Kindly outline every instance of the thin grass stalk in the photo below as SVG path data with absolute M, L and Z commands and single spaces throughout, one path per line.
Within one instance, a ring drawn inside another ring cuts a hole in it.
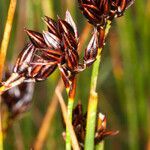
M 65 104 L 62 96 L 59 90 L 59 87 L 57 87 L 55 93 L 56 91 L 56 93 L 58 97 L 62 112 L 63 116 L 66 126 L 67 127 L 70 134 L 71 140 L 71 142 L 73 150 L 80 150 L 79 145 L 77 140 L 76 135 L 73 128 L 72 124 L 69 117 L 68 116 L 67 112 L 67 108 Z
M 6 56 L 8 45 L 10 37 L 10 34 L 12 27 L 13 20 L 16 7 L 17 1 L 18 0 L 11 0 L 10 3 L 8 13 L 5 27 L 4 32 L 4 33 L 1 45 L 0 52 L 0 81 L 2 80 L 2 76 L 3 72 L 4 64 Z M 0 112 L 0 150 L 3 150 L 3 139 L 2 124 L 1 119 L 2 121 L 1 110 Z M 1 96 L 0 98 L 0 106 L 1 104 Z
M 76 84 L 76 79 L 74 78 L 72 82 L 72 87 L 66 88 L 66 89 L 68 96 L 68 107 L 67 105 L 68 109 L 68 117 L 70 121 L 71 122 L 72 122 L 72 118 L 73 108 L 75 96 Z M 66 125 L 66 150 L 71 150 L 71 138 L 69 130 Z
M 74 100 L 70 98 L 68 98 L 68 116 L 70 121 L 72 121 L 72 114 L 73 108 Z M 66 128 L 66 150 L 71 150 L 71 139 L 69 131 L 67 127 Z
M 87 118 L 86 131 L 85 146 L 85 150 L 93 150 L 94 148 L 94 138 L 95 134 L 96 118 L 97 108 L 98 102 L 98 98 L 96 90 L 98 76 L 100 63 L 101 59 L 101 54 L 102 48 L 98 48 L 98 54 L 95 62 L 93 66 L 91 78 L 91 79 L 90 96 L 88 105 Z M 108 34 L 110 27 L 110 23 L 112 22 L 107 22 L 107 25 L 105 29 L 105 39 L 107 35 Z M 103 145 L 103 141 L 101 144 L 99 144 L 100 147 L 104 147 Z
M 4 66 L 4 64 L 6 56 L 8 46 L 10 37 L 10 35 L 12 27 L 13 20 L 16 7 L 17 0 L 11 0 L 10 3 L 8 13 L 7 19 L 4 31 L 4 33 L 1 45 L 0 58 L 1 62 L 0 60 L 0 81 L 2 78 L 2 74 Z

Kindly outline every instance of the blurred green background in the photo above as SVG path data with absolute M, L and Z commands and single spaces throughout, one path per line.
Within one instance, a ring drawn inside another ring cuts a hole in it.
M 112 23 L 112 27 L 106 41 L 106 45 L 103 50 L 101 66 L 97 89 L 99 97 L 99 103 L 98 110 L 106 115 L 107 119 L 108 129 L 119 130 L 120 132 L 117 136 L 108 138 L 105 141 L 105 150 L 150 150 L 150 89 L 150 41 L 150 0 L 136 0 L 134 5 L 128 9 L 123 17 L 119 18 Z M 19 52 L 21 51 L 28 39 L 24 31 L 24 27 L 42 32 L 46 27 L 41 18 L 46 15 L 56 19 L 57 15 L 64 17 L 65 12 L 68 8 L 74 18 L 78 28 L 79 34 L 81 34 L 86 25 L 86 21 L 78 8 L 77 0 L 18 0 L 11 35 L 7 56 L 7 60 L 13 64 Z M 54 93 L 54 90 L 60 76 L 57 70 L 48 80 L 36 84 L 36 86 L 33 98 L 33 103 L 31 109 L 22 118 L 15 121 L 13 127 L 9 129 L 4 141 L 4 150 L 25 150 L 30 148 L 36 137 L 40 127 L 43 118 L 46 112 L 49 103 Z M 61 135 L 64 130 L 62 123 L 62 117 L 59 105 L 56 112 L 49 130 L 48 136 L 44 144 L 44 150 L 56 149 L 61 150 L 65 148 L 65 143 Z M 84 108 L 84 112 L 86 112 L 87 102 L 88 102 L 91 68 L 90 68 L 78 75 L 78 84 L 77 88 L 76 101 L 80 100 L 82 103 Z M 10 0 L 0 0 L 0 42 L 2 38 Z M 92 34 L 88 34 L 82 47 L 82 53 L 83 52 Z

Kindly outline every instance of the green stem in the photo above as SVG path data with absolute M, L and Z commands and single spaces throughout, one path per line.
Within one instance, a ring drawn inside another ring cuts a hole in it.
M 66 89 L 68 96 L 68 117 L 71 123 L 72 123 L 72 119 L 73 107 L 75 95 L 76 87 L 76 80 L 74 76 L 72 80 L 71 82 L 72 82 L 69 88 L 66 88 Z M 71 150 L 71 138 L 70 133 L 67 127 L 66 130 L 66 150 Z
M 71 122 L 72 120 L 72 115 L 73 109 L 74 99 L 70 98 L 68 98 L 68 116 L 70 120 Z M 66 128 L 66 150 L 71 150 L 71 139 L 70 134 L 68 128 Z
M 91 83 L 90 96 L 88 105 L 87 120 L 86 131 L 85 146 L 85 150 L 93 150 L 94 148 L 94 138 L 95 134 L 96 118 L 97 111 L 98 99 L 96 89 L 98 76 L 100 63 L 101 59 L 101 54 L 102 48 L 98 48 L 98 53 L 97 58 L 94 64 L 93 63 L 93 68 L 91 78 Z M 105 31 L 105 35 L 104 39 L 105 39 L 109 31 L 110 25 L 111 22 L 109 21 L 106 26 Z M 103 145 L 99 144 L 100 147 L 104 147 Z
M 100 59 L 101 55 L 98 55 L 97 59 L 94 64 L 93 67 L 91 79 L 91 86 L 89 102 L 88 107 L 87 120 L 86 133 L 85 146 L 85 150 L 93 150 L 94 148 L 94 136 L 95 128 L 96 118 L 97 108 L 98 100 L 97 96 L 96 89 L 98 74 L 100 63 Z M 101 49 L 98 49 L 99 53 L 100 53 Z

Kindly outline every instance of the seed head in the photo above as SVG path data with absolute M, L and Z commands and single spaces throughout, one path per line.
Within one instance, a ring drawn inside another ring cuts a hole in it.
M 4 91 L 0 93 L 0 94 L 9 89 L 23 82 L 32 82 L 44 80 L 48 78 L 55 70 L 58 67 L 61 73 L 64 82 L 66 87 L 73 87 L 72 81 L 73 82 L 76 74 L 82 71 L 87 67 L 93 64 L 96 59 L 98 44 L 97 45 L 98 40 L 97 36 L 98 32 L 95 30 L 93 34 L 92 38 L 87 48 L 86 47 L 83 63 L 79 62 L 78 46 L 79 42 L 77 28 L 73 20 L 69 11 L 66 11 L 66 15 L 64 20 L 59 17 L 57 21 L 54 20 L 48 17 L 44 17 L 44 21 L 48 27 L 48 31 L 44 31 L 41 33 L 34 31 L 26 29 L 25 30 L 30 39 L 30 43 L 21 51 L 18 57 L 11 76 L 6 82 L 3 82 L 4 87 Z
M 38 50 L 32 43 L 29 43 L 21 52 L 19 55 L 14 67 L 13 72 L 14 73 L 18 74 L 18 77 L 16 78 L 24 77 L 25 79 L 23 80 L 27 81 L 29 80 L 38 81 L 45 80 L 56 68 L 57 65 L 56 64 L 54 59 L 51 59 L 52 64 L 47 65 L 46 56 L 44 55 L 41 57 L 37 55 L 36 54 Z
M 6 105 L 9 111 L 9 118 L 13 119 L 19 116 L 24 112 L 28 110 L 32 102 L 32 98 L 34 89 L 34 83 L 29 83 L 30 82 L 26 83 L 22 83 L 19 85 L 14 87 L 7 91 L 3 94 L 2 95 L 2 99 L 3 99 L 2 103 Z M 5 71 L 4 76 L 3 74 L 3 79 L 6 80 L 9 76 L 10 78 L 11 73 L 10 72 L 10 68 L 7 68 Z
M 105 26 L 107 20 L 113 20 L 114 18 L 122 16 L 124 12 L 127 8 L 133 4 L 134 0 L 78 0 L 79 4 L 79 8 L 83 11 L 82 12 L 86 18 L 87 18 L 89 22 L 95 26 Z
M 75 108 L 73 111 L 73 119 L 72 124 L 74 128 L 75 133 L 79 142 L 81 149 L 84 149 L 84 145 L 86 129 L 86 124 L 87 114 L 83 114 L 82 105 L 79 103 Z M 98 115 L 97 125 L 95 131 L 95 139 L 94 137 L 95 144 L 97 144 L 102 141 L 105 137 L 117 135 L 115 134 L 118 134 L 118 131 L 107 131 L 106 124 L 106 119 L 105 115 L 104 115 L 100 113 Z M 65 133 L 63 134 L 64 136 L 65 138 Z

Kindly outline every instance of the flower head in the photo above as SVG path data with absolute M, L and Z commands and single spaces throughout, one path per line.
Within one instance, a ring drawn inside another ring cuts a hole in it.
M 84 145 L 86 129 L 86 122 L 87 116 L 88 115 L 84 114 L 83 115 L 82 106 L 81 104 L 78 104 L 73 111 L 73 117 L 72 117 L 73 119 L 72 124 L 74 128 L 75 133 L 76 135 L 81 148 L 82 149 L 84 149 Z M 97 120 L 97 125 L 95 131 L 95 139 L 94 137 L 95 144 L 97 144 L 102 141 L 105 137 L 117 135 L 115 134 L 118 134 L 118 131 L 108 131 L 106 127 L 106 121 L 107 123 L 106 119 L 105 114 L 104 116 L 101 112 L 100 114 L 99 112 Z M 63 135 L 65 139 L 65 132 Z
M 34 45 L 36 49 L 35 54 L 44 60 L 47 65 L 51 64 L 52 62 L 56 62 L 56 63 L 58 67 L 61 72 L 62 77 L 67 88 L 75 75 L 77 73 L 84 70 L 87 66 L 89 66 L 95 61 L 97 52 L 97 36 L 95 31 L 93 34 L 93 36 L 89 44 L 87 49 L 85 50 L 84 63 L 82 64 L 79 63 L 79 58 L 78 49 L 79 39 L 78 35 L 77 28 L 74 21 L 73 20 L 69 11 L 66 11 L 66 15 L 64 20 L 59 17 L 57 21 L 54 20 L 48 17 L 47 16 L 43 19 L 46 24 L 48 28 L 48 31 L 43 31 L 43 34 L 33 31 L 25 29 L 30 39 L 32 44 Z
M 19 85 L 14 87 L 2 94 L 3 103 L 1 103 L 6 105 L 9 112 L 9 118 L 13 119 L 15 118 L 24 112 L 28 110 L 30 105 L 31 105 L 32 96 L 33 96 L 34 87 L 34 83 L 29 83 L 30 82 L 26 83 L 22 83 Z M 6 69 L 4 75 L 3 74 L 3 79 L 5 79 L 5 80 L 11 75 L 10 71 L 10 67 Z
M 81 9 L 84 15 L 88 20 L 90 23 L 96 26 L 105 26 L 107 20 L 114 20 L 112 19 L 118 17 L 122 16 L 125 10 L 126 9 L 131 5 L 133 4 L 134 0 L 78 0 L 80 9 Z
M 56 68 L 58 67 L 61 73 L 61 75 L 66 87 L 72 86 L 72 83 L 76 74 L 82 71 L 87 67 L 93 64 L 96 59 L 97 52 L 98 46 L 98 38 L 97 34 L 99 33 L 95 30 L 91 39 L 85 51 L 85 54 L 83 59 L 83 63 L 79 63 L 79 58 L 78 49 L 79 39 L 76 25 L 72 18 L 70 13 L 67 10 L 66 15 L 64 20 L 59 17 L 57 21 L 54 20 L 48 17 L 44 17 L 44 21 L 48 27 L 48 31 L 44 31 L 41 33 L 34 31 L 26 29 L 25 30 L 30 40 L 29 44 L 21 51 L 18 57 L 11 76 L 6 82 L 2 82 L 6 90 L 23 82 L 32 82 L 44 80 L 51 75 Z
M 18 77 L 22 77 L 21 76 L 25 77 L 25 81 L 31 80 L 35 81 L 39 81 L 44 80 L 56 69 L 56 64 L 55 60 L 52 59 L 51 62 L 51 64 L 47 65 L 46 56 L 44 55 L 41 57 L 37 55 L 36 56 L 36 51 L 37 51 L 35 46 L 31 43 L 29 43 L 21 52 L 19 55 L 13 70 L 14 73 L 18 74 Z

